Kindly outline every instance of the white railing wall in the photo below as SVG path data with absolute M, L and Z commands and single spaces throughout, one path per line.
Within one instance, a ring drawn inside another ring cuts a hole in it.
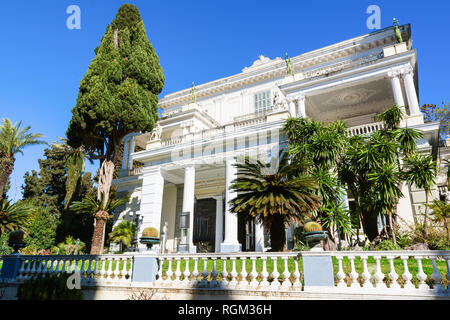
M 258 288 L 264 290 L 282 290 L 286 291 L 293 290 L 301 291 L 302 287 L 300 280 L 300 268 L 298 258 L 298 253 L 255 253 L 244 252 L 233 254 L 167 254 L 159 256 L 159 271 L 155 285 L 165 287 L 192 288 L 225 289 L 241 289 L 254 290 Z M 268 273 L 270 264 L 272 272 Z
M 269 253 L 247 252 L 220 254 L 220 253 L 184 254 L 158 254 L 86 255 L 54 255 L 42 256 L 26 255 L 20 256 L 20 264 L 17 276 L 15 281 L 21 282 L 41 274 L 80 273 L 81 284 L 89 286 L 104 285 L 133 287 L 133 265 L 135 257 L 156 257 L 159 264 L 155 281 L 144 285 L 153 288 L 232 290 L 331 293 L 343 293 L 367 295 L 376 294 L 398 296 L 450 296 L 450 251 L 433 251 L 345 251 L 323 252 L 291 252 Z M 333 270 L 329 270 L 334 281 L 333 285 L 318 287 L 311 287 L 304 273 L 305 256 L 312 257 L 329 256 L 333 262 Z M 136 286 L 143 286 L 137 282 Z
M 46 256 L 28 255 L 22 255 L 17 280 L 23 281 L 39 275 L 48 274 L 70 273 L 79 272 L 81 279 L 81 283 L 85 285 L 130 283 L 131 279 L 133 267 L 133 255 L 50 255 Z
M 376 123 L 371 123 L 363 125 L 348 128 L 348 132 L 349 136 L 362 135 L 370 134 L 376 131 L 378 131 L 384 128 L 385 126 L 384 122 L 374 122 Z

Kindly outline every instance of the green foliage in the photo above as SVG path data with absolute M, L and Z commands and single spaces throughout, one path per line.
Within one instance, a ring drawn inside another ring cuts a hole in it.
M 7 255 L 13 252 L 13 249 L 8 245 L 9 239 L 9 232 L 4 232 L 0 234 L 0 255 Z
M 429 191 L 435 183 L 435 179 L 437 174 L 437 169 L 436 162 L 432 159 L 431 155 L 415 154 L 405 160 L 405 166 L 407 169 L 406 175 L 406 179 L 409 184 L 415 184 L 419 188 Z
M 93 215 L 101 211 L 106 212 L 110 214 L 114 211 L 114 209 L 128 202 L 130 197 L 124 197 L 116 200 L 114 197 L 109 197 L 108 201 L 105 204 L 103 195 L 102 193 L 102 200 L 97 200 L 94 196 L 88 195 L 81 201 L 74 201 L 70 207 L 70 210 L 81 213 L 89 213 Z
M 159 63 L 159 59 L 147 37 L 144 25 L 140 17 L 138 9 L 131 5 L 124 5 L 119 10 L 114 21 L 108 26 L 99 46 L 96 50 L 96 54 L 80 84 L 78 97 L 76 106 L 72 110 L 73 116 L 67 130 L 67 136 L 70 145 L 75 148 L 83 146 L 90 156 L 102 159 L 108 159 L 114 162 L 117 157 L 117 149 L 123 137 L 127 134 L 133 132 L 148 132 L 152 130 L 157 118 L 157 111 L 158 95 L 162 90 L 164 83 L 164 75 Z
M 340 232 L 347 235 L 351 235 L 355 233 L 353 229 L 355 227 L 352 223 L 350 213 L 345 206 L 345 203 L 342 201 L 338 203 L 338 214 L 339 228 Z M 324 227 L 330 230 L 337 230 L 336 217 L 336 204 L 329 204 L 322 208 L 323 214 L 321 218 L 322 223 Z
M 68 255 L 77 254 L 81 254 L 85 253 L 86 246 L 84 242 L 83 241 L 79 241 L 78 246 L 78 252 L 77 249 L 77 240 L 75 239 L 71 236 L 67 236 L 64 242 L 59 243 L 57 246 L 52 247 L 51 251 L 53 255 L 54 254 Z
M 443 102 L 441 108 L 434 104 L 425 104 L 420 107 L 422 113 L 424 114 L 425 122 L 429 122 L 440 121 L 440 132 L 441 140 L 444 141 L 449 137 L 449 127 L 450 129 L 449 122 L 450 118 L 449 105 Z
M 124 220 L 114 227 L 112 232 L 109 235 L 109 240 L 112 242 L 116 242 L 121 244 L 123 249 L 124 246 L 125 247 L 129 247 L 134 237 L 135 231 L 135 225 L 132 221 Z
M 29 233 L 25 241 L 29 247 L 30 245 L 37 250 L 45 249 L 49 249 L 54 245 L 56 237 L 56 233 L 58 226 L 60 222 L 59 217 L 51 212 L 47 207 L 43 207 L 36 208 L 29 226 L 28 231 Z
M 248 220 L 253 220 L 255 219 L 270 228 L 272 248 L 275 251 L 282 250 L 284 242 L 284 224 L 289 223 L 293 220 L 299 223 L 305 217 L 320 208 L 321 203 L 319 197 L 315 195 L 318 188 L 317 182 L 313 177 L 309 177 L 302 175 L 291 175 L 293 168 L 289 165 L 287 153 L 283 153 L 279 159 L 279 164 L 277 168 L 272 169 L 270 163 L 252 162 L 247 158 L 243 163 L 239 162 L 235 165 L 238 169 L 238 178 L 232 181 L 231 188 L 238 191 L 238 196 L 231 201 L 231 211 L 244 216 Z
M 43 137 L 41 134 L 35 134 L 27 132 L 31 129 L 30 125 L 22 129 L 21 128 L 21 122 L 13 124 L 7 117 L 6 119 L 2 119 L 2 123 L 0 126 L 0 152 L 2 155 L 2 157 L 14 157 L 17 153 L 23 154 L 23 149 L 28 146 L 32 145 L 41 144 L 45 144 L 45 142 L 37 139 Z
M 19 229 L 27 230 L 29 225 L 29 219 L 32 214 L 33 207 L 24 201 L 20 201 L 15 203 L 11 205 L 9 200 L 4 199 L 0 199 L 0 233 L 7 231 L 13 231 Z
M 402 250 L 402 248 L 397 244 L 390 240 L 383 240 L 375 246 L 375 250 L 379 251 L 398 250 Z
M 69 289 L 67 286 L 67 280 L 70 276 L 70 274 L 61 273 L 56 275 L 52 274 L 53 275 L 44 274 L 46 275 L 40 275 L 24 282 L 18 286 L 17 295 L 18 300 L 36 300 L 40 301 L 43 300 L 83 300 L 83 294 L 81 289 Z

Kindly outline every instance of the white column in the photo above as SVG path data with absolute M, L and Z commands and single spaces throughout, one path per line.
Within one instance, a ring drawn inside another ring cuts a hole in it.
M 288 100 L 289 112 L 291 116 L 291 117 L 295 117 L 297 116 L 295 102 L 294 100 Z
M 128 140 L 124 140 L 124 145 L 122 161 L 122 165 L 121 169 L 127 169 L 128 163 L 128 154 L 129 144 L 129 140 L 127 139 Z
M 216 219 L 215 240 L 215 252 L 220 252 L 220 247 L 223 240 L 223 201 L 222 196 L 217 196 L 216 198 L 215 196 L 216 202 Z
M 195 166 L 192 165 L 185 167 L 184 187 L 183 191 L 183 195 L 182 212 L 189 212 L 189 231 L 188 235 L 189 253 L 196 253 L 196 248 L 193 243 L 194 216 L 194 202 L 195 180 Z
M 237 176 L 237 168 L 232 165 L 235 164 L 235 160 L 228 159 L 226 161 L 225 176 L 226 174 L 225 207 L 225 237 L 224 241 L 221 245 L 220 252 L 241 252 L 241 246 L 238 241 L 237 234 L 238 236 L 238 222 L 237 215 L 229 210 L 231 206 L 229 202 L 237 196 L 237 192 L 230 188 L 232 182 Z
M 141 198 L 140 212 L 142 219 L 142 224 L 140 225 L 139 236 L 141 236 L 143 230 L 148 227 L 154 227 L 158 232 L 159 236 L 161 232 L 160 228 L 164 183 L 164 179 L 160 171 L 160 167 L 145 167 L 143 173 L 142 189 Z M 139 247 L 145 247 L 144 245 Z
M 129 140 L 129 145 L 128 162 L 128 169 L 132 169 L 133 167 L 133 162 L 131 157 L 131 153 L 134 153 L 135 149 L 135 142 L 133 138 L 131 138 L 130 142 Z
M 298 117 L 305 118 L 307 117 L 306 113 L 305 100 L 305 96 L 304 94 L 300 94 L 295 98 L 297 99 L 298 111 Z
M 397 71 L 393 71 L 389 73 L 390 80 L 391 78 L 391 82 L 394 98 L 395 104 L 400 107 L 404 108 L 405 105 L 402 91 L 401 84 L 399 76 L 400 73 Z
M 255 251 L 258 252 L 263 252 L 264 250 L 264 228 L 262 224 L 255 221 Z
M 412 115 L 421 114 L 416 91 L 414 83 L 413 75 L 413 71 L 412 68 L 408 68 L 404 74 L 403 76 L 404 80 L 405 86 L 408 102 L 410 113 Z

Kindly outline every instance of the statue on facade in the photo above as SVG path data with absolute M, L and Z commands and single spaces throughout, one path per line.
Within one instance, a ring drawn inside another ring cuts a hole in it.
M 394 18 L 393 21 L 393 27 L 395 34 L 396 39 L 398 43 L 402 43 L 403 41 L 401 32 L 399 23 L 397 22 L 399 21 Z
M 197 100 L 196 89 L 194 82 L 192 82 L 191 91 L 191 99 L 192 103 L 196 103 Z
M 163 240 L 162 238 L 162 243 L 161 252 L 164 253 L 166 249 L 167 232 L 168 230 L 168 224 L 167 220 L 164 224 L 162 231 L 162 235 L 161 233 Z
M 273 103 L 273 109 L 276 110 L 286 109 L 287 107 L 287 102 L 285 98 L 281 96 L 279 92 L 275 92 L 274 94 Z
M 154 128 L 151 133 L 150 140 L 159 140 L 161 138 L 162 130 L 162 129 L 159 123 L 158 122 Z
M 292 75 L 292 63 L 290 59 L 290 58 L 286 52 L 285 58 L 287 74 L 290 75 Z

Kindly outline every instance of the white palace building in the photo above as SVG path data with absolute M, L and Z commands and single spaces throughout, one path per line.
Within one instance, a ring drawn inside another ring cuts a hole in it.
M 290 58 L 291 73 L 285 59 L 260 57 L 240 73 L 169 94 L 160 100 L 159 107 L 162 111 L 157 125 L 153 132 L 132 134 L 125 137 L 122 166 L 118 178 L 113 181 L 119 194 L 130 194 L 130 203 L 115 218 L 115 223 L 125 219 L 139 222 L 138 238 L 146 227 L 152 227 L 165 235 L 164 252 L 197 252 L 209 245 L 209 250 L 217 252 L 263 251 L 266 244 L 263 226 L 253 223 L 246 223 L 229 210 L 228 201 L 237 195 L 230 187 L 230 182 L 236 178 L 237 170 L 233 165 L 238 157 L 249 155 L 267 161 L 278 156 L 278 151 L 288 143 L 281 130 L 287 117 L 304 117 L 324 122 L 345 120 L 350 135 L 370 133 L 383 127 L 375 116 L 393 105 L 405 106 L 406 116 L 401 125 L 422 130 L 425 138 L 418 142 L 422 151 L 437 153 L 439 123 L 425 123 L 419 107 L 417 65 L 417 52 L 412 46 L 410 25 L 400 26 L 404 42 L 398 44 L 392 27 L 380 30 Z M 413 224 L 424 201 L 424 192 L 405 185 L 400 203 L 400 219 Z M 348 197 L 350 208 L 352 199 Z

